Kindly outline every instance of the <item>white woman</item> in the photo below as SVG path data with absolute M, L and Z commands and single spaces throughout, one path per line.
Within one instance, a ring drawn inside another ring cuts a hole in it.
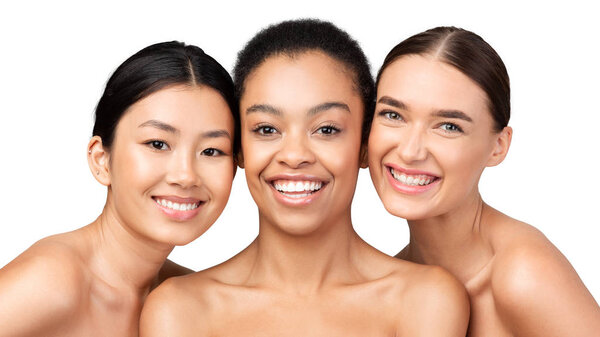
M 151 294 L 142 314 L 140 331 L 142 336 L 465 336 L 468 316 L 468 300 L 463 287 L 440 267 L 423 266 L 391 258 L 368 245 L 352 230 L 351 205 L 359 169 L 367 161 L 361 154 L 372 112 L 374 85 L 366 59 L 357 43 L 344 32 L 330 23 L 313 20 L 286 21 L 267 28 L 255 36 L 239 54 L 235 71 L 236 91 L 240 100 L 243 159 L 240 163 L 244 168 L 249 189 L 258 207 L 259 235 L 250 246 L 225 263 L 198 273 L 170 279 Z
M 177 42 L 167 42 L 153 45 L 141 50 L 121 64 L 110 78 L 97 107 L 93 135 L 87 147 L 89 167 L 96 180 L 107 187 L 106 205 L 97 220 L 77 230 L 42 239 L 0 270 L 0 336 L 137 336 L 141 309 L 149 291 L 167 277 L 192 272 L 166 259 L 174 246 L 187 244 L 207 230 L 220 214 L 228 199 L 234 172 L 235 114 L 237 110 L 233 94 L 233 83 L 227 72 L 213 59 L 197 47 Z
M 421 264 L 442 266 L 453 274 L 466 288 L 471 302 L 470 336 L 597 336 L 600 332 L 600 309 L 566 258 L 535 228 L 505 215 L 484 203 L 478 189 L 478 183 L 483 169 L 502 163 L 510 146 L 512 130 L 508 125 L 510 113 L 510 94 L 508 73 L 500 57 L 484 40 L 472 32 L 452 27 L 438 27 L 411 37 L 392 48 L 378 74 L 376 108 L 368 146 L 370 173 L 376 189 L 386 209 L 394 215 L 407 219 L 410 230 L 410 242 L 396 257 Z

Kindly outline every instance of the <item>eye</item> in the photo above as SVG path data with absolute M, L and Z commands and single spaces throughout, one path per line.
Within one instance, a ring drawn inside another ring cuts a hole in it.
M 259 125 L 251 131 L 260 135 L 264 135 L 266 136 L 271 135 L 277 133 L 277 129 L 269 125 Z
M 204 156 L 219 156 L 224 154 L 224 152 L 220 150 L 213 148 L 208 148 L 204 150 L 200 153 Z
M 403 120 L 402 116 L 398 113 L 394 111 L 388 110 L 384 110 L 380 112 L 379 115 L 382 116 L 387 119 L 392 120 Z
M 316 133 L 324 135 L 332 135 L 337 133 L 340 132 L 340 129 L 332 125 L 327 125 L 321 127 L 316 130 Z
M 169 147 L 167 143 L 163 141 L 157 140 L 152 140 L 145 143 L 146 144 L 156 150 L 164 151 L 165 150 L 169 150 Z
M 451 123 L 444 123 L 440 125 L 440 129 L 445 130 L 443 131 L 454 133 L 459 132 L 457 133 L 462 133 L 463 131 L 458 125 Z

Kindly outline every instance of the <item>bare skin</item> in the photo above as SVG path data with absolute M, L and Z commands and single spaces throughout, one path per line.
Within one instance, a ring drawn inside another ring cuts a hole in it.
M 291 56 L 271 56 L 249 75 L 241 102 L 243 163 L 249 187 L 259 210 L 259 236 L 245 250 L 225 263 L 201 272 L 167 280 L 150 295 L 142 313 L 140 333 L 143 337 L 162 336 L 465 336 L 469 312 L 467 294 L 459 282 L 439 267 L 425 266 L 392 258 L 367 245 L 354 231 L 351 220 L 351 202 L 361 161 L 361 143 L 362 103 L 354 87 L 352 76 L 339 62 L 318 50 Z M 298 181 L 319 184 L 313 191 L 291 191 L 283 187 Z
M 102 139 L 94 135 L 88 146 L 88 160 L 94 177 L 108 188 L 106 206 L 96 221 L 78 230 L 42 239 L 0 270 L 0 337 L 50 336 L 137 336 L 142 306 L 149 292 L 168 277 L 188 274 L 193 272 L 166 259 L 176 245 L 186 244 L 199 236 L 211 226 L 226 205 L 234 173 L 232 151 L 233 121 L 228 106 L 219 94 L 211 88 L 182 85 L 164 88 L 133 104 L 119 121 L 110 151 L 102 146 Z M 200 204 L 195 209 L 177 210 L 159 204 L 160 200 L 177 201 Z
M 0 270 L 0 310 L 2 330 L 0 336 L 135 336 L 143 302 L 150 290 L 168 277 L 182 275 L 194 272 L 165 259 L 169 251 L 156 251 L 153 257 L 148 256 L 149 251 L 145 249 L 144 255 L 130 254 L 137 249 L 144 248 L 131 241 L 120 245 L 115 236 L 125 234 L 105 223 L 101 217 L 93 223 L 76 231 L 49 237 L 39 241 L 6 266 Z
M 466 287 L 472 308 L 468 336 L 596 336 L 600 330 L 600 309 L 566 258 L 535 228 L 505 215 L 484 203 L 478 191 L 479 178 L 485 167 L 497 165 L 504 160 L 510 145 L 512 130 L 509 126 L 498 132 L 493 130 L 493 119 L 488 109 L 486 95 L 477 84 L 453 67 L 429 55 L 410 55 L 401 57 L 387 68 L 382 75 L 378 90 L 378 103 L 369 142 L 369 163 L 373 182 L 386 208 L 390 213 L 408 220 L 411 241 L 397 256 L 401 259 L 427 265 L 439 265 L 451 273 Z M 421 186 L 410 185 L 409 176 L 424 180 Z

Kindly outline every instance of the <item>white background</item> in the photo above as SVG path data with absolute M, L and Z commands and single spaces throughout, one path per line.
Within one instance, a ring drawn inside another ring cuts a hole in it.
M 488 41 L 503 58 L 511 77 L 513 142 L 507 159 L 500 166 L 486 170 L 480 184 L 484 200 L 507 214 L 536 226 L 566 255 L 596 299 L 600 299 L 599 240 L 599 199 L 598 129 L 600 125 L 600 65 L 598 12 L 583 2 L 569 1 L 567 5 L 501 3 L 430 1 L 419 4 L 414 1 L 364 1 L 359 5 L 304 0 L 266 3 L 251 0 L 243 4 L 206 2 L 99 2 L 94 4 L 55 2 L 22 2 L 17 5 L 0 5 L 0 196 L 0 266 L 4 265 L 40 238 L 78 228 L 94 220 L 104 205 L 107 190 L 93 179 L 86 162 L 86 145 L 91 135 L 94 108 L 112 71 L 131 54 L 150 44 L 171 39 L 200 46 L 231 71 L 238 49 L 262 27 L 285 19 L 315 17 L 332 21 L 347 31 L 362 44 L 375 73 L 386 54 L 396 43 L 420 31 L 440 25 L 454 25 L 474 31 Z M 244 248 L 257 235 L 257 210 L 247 190 L 243 171 L 239 170 L 234 182 L 231 199 L 221 218 L 200 238 L 187 246 L 176 248 L 170 257 L 174 260 L 197 271 L 225 260 Z M 390 215 L 384 210 L 372 186 L 367 170 L 362 169 L 353 206 L 353 217 L 357 231 L 371 244 L 389 254 L 394 254 L 406 244 L 409 235 L 405 221 Z

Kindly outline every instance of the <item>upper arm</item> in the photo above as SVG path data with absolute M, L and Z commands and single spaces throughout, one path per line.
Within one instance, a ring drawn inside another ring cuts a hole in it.
M 408 306 L 406 309 L 410 316 L 410 320 L 403 319 L 402 326 L 400 327 L 401 335 L 418 336 L 456 336 L 464 337 L 467 331 L 470 311 L 469 300 L 466 290 L 453 276 L 441 268 L 428 266 L 427 272 L 415 282 L 408 296 L 404 300 Z
M 79 274 L 74 266 L 69 261 L 62 258 L 61 254 L 55 255 L 49 255 L 42 251 L 34 249 L 30 252 L 27 252 L 0 270 L 0 327 L 0 337 L 9 336 L 36 336 L 62 328 L 72 319 L 78 308 L 80 301 L 80 290 Z
M 513 333 L 519 336 L 590 336 L 596 334 L 600 331 L 600 308 L 582 282 L 575 271 L 566 259 L 557 249 L 548 242 L 540 244 L 530 245 L 514 249 L 499 260 L 492 276 L 492 288 L 498 312 L 507 325 L 513 329 Z
M 143 308 L 140 320 L 140 337 L 189 336 L 207 336 L 207 326 L 205 318 L 205 314 L 198 302 L 193 300 L 192 295 L 181 289 L 173 279 L 169 279 L 151 292 L 146 301 Z

